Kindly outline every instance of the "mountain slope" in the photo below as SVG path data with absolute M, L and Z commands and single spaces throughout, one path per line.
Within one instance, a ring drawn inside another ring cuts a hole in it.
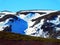
M 36 37 L 25 35 L 18 34 L 7 32 L 0 31 L 0 39 L 13 40 L 20 41 L 18 40 L 23 41 L 35 41 L 48 42 L 60 42 L 60 40 L 56 39 L 52 39 L 51 37 L 51 39 L 47 39 L 46 37 L 46 39 L 44 38 Z
M 20 32 L 23 32 L 24 34 L 26 34 L 26 35 L 32 35 L 37 37 L 38 36 L 38 37 L 44 37 L 44 38 L 47 38 L 47 37 L 50 38 L 50 37 L 57 38 L 58 37 L 59 39 L 60 33 L 59 32 L 57 33 L 57 32 L 54 32 L 54 30 L 60 30 L 59 28 L 60 26 L 59 25 L 60 25 L 60 21 L 59 20 L 60 19 L 60 16 L 57 16 L 58 15 L 60 14 L 60 11 L 55 12 L 55 11 L 51 12 L 51 11 L 48 11 L 46 10 L 46 11 L 41 11 L 42 10 L 22 11 L 18 13 L 17 15 L 14 13 L 13 16 L 11 16 L 12 15 L 12 13 L 10 14 L 10 12 L 8 11 L 6 12 L 6 11 L 5 12 L 4 11 L 2 13 L 6 13 L 6 15 L 3 14 L 1 14 L 0 20 L 1 22 L 6 20 L 6 23 L 8 23 L 9 22 L 9 24 L 6 25 L 9 25 L 9 27 L 11 27 L 12 30 L 11 31 L 13 31 L 15 33 L 15 32 L 18 32 L 21 34 Z M 25 27 L 22 27 L 25 20 L 27 24 L 24 24 Z M 20 19 L 21 17 L 20 16 L 22 16 L 23 17 L 23 20 L 24 20 L 23 22 Z M 4 27 L 4 31 L 7 31 L 8 29 L 6 29 L 6 26 Z M 54 20 L 54 23 L 52 19 L 55 18 L 57 16 L 56 20 Z M 17 19 L 19 18 L 19 20 L 16 21 L 15 19 L 17 17 Z M 0 30 L 2 30 L 1 28 L 3 28 L 3 25 L 2 26 L 0 26 L 1 27 Z M 12 20 L 8 18 L 13 18 L 14 20 Z M 25 28 L 26 27 L 25 25 L 29 25 L 27 26 L 28 28 Z M 25 17 L 22 16 L 22 13 Z M 1 23 L 2 24 L 5 23 L 5 22 Z M 58 25 L 56 25 L 58 21 Z M 22 23 L 20 24 L 21 21 Z M 25 28 L 24 30 L 23 28 Z M 42 13 L 45 12 L 45 13 Z M 22 28 L 22 29 L 19 29 Z M 22 30 L 22 31 L 19 30 Z M 42 15 L 42 14 L 44 14 Z M 19 21 L 17 22 L 17 21 Z M 10 23 L 10 22 L 12 22 Z M 47 24 L 45 25 L 45 24 Z M 20 27 L 20 26 L 22 26 Z M 41 28 L 41 27 L 43 27 Z M 55 29 L 55 28 L 57 28 Z M 25 30 L 25 29 L 27 29 Z M 15 30 L 17 30 L 15 31 Z M 43 31 L 45 31 L 43 32 Z M 46 34 L 48 34 L 46 35 Z M 57 34 L 59 34 L 57 35 Z M 45 14 L 46 13 L 46 14 Z M 3 15 L 4 15 L 4 16 Z M 16 15 L 16 16 L 15 15 Z M 8 20 L 7 19 L 8 19 Z M 50 19 L 51 19 L 51 20 Z M 58 20 L 57 20 L 58 19 Z M 50 21 L 49 21 L 50 20 Z M 14 23 L 13 22 L 14 22 Z M 15 22 L 16 22 L 16 23 Z M 19 23 L 18 22 L 19 22 Z M 12 23 L 12 24 L 11 24 Z M 18 24 L 18 25 L 17 24 Z M 20 24 L 20 25 L 19 24 Z M 21 24 L 22 24 L 22 25 Z M 54 24 L 54 25 L 53 24 Z M 12 25 L 12 26 L 11 26 Z M 53 26 L 52 26 L 53 25 Z M 23 30 L 22 30 L 23 29 Z M 42 29 L 43 29 L 43 30 Z M 13 30 L 14 30 L 14 31 Z M 41 30 L 42 30 L 42 31 Z M 47 32 L 48 31 L 48 32 Z M 46 32 L 47 32 L 47 33 Z M 46 36 L 45 36 L 46 35 Z M 47 36 L 48 35 L 48 36 Z

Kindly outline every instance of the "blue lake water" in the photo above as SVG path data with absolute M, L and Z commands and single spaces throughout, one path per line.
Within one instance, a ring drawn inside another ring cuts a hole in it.
M 14 22 L 9 21 L 9 22 L 5 24 L 7 25 L 11 25 L 12 32 L 16 33 L 25 34 L 24 29 L 25 31 L 28 27 L 28 23 L 22 19 L 18 18 L 18 20 L 15 20 L 14 18 Z
M 34 16 L 34 13 L 31 13 L 26 16 L 24 19 L 21 19 L 21 17 L 17 16 L 18 20 L 15 19 L 12 19 L 13 21 L 8 21 L 5 25 L 8 25 L 11 26 L 11 29 L 12 31 L 10 31 L 15 33 L 25 34 L 25 32 L 24 31 L 28 28 L 28 22 L 27 22 L 30 18 Z M 24 19 L 26 19 L 24 20 Z M 26 20 L 26 21 L 25 21 Z

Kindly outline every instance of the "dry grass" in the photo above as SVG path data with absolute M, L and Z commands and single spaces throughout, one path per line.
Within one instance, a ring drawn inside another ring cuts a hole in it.
M 35 41 L 48 42 L 60 42 L 60 40 L 56 39 L 48 39 L 37 37 L 30 36 L 26 35 L 17 34 L 9 32 L 6 32 L 0 31 L 0 39 L 4 39 L 11 40 L 15 40 L 28 41 Z

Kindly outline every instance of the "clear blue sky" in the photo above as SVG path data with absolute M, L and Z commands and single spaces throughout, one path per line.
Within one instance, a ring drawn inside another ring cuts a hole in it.
M 49 9 L 56 10 L 60 10 L 60 0 L 0 0 L 0 11 L 4 10 L 8 10 L 14 12 L 21 10 L 25 10 L 36 9 Z

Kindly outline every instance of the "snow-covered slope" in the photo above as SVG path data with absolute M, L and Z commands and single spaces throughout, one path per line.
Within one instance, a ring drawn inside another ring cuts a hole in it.
M 22 10 L 22 11 L 18 11 L 18 15 L 16 14 L 17 12 L 12 13 L 12 12 L 0 12 L 1 15 L 0 15 L 0 18 L 3 18 L 6 14 L 12 14 L 15 15 L 17 17 L 24 20 L 25 21 L 28 23 L 28 27 L 23 31 L 25 35 L 36 36 L 36 37 L 44 37 L 44 38 L 49 38 L 49 37 L 58 38 L 59 39 L 60 36 L 60 33 L 58 33 L 60 31 L 60 16 L 57 14 L 53 17 L 55 20 L 52 20 L 52 17 L 51 20 L 49 18 L 51 17 L 47 18 L 48 16 L 46 16 L 50 14 L 51 15 L 51 13 L 58 12 L 57 10 Z M 8 23 L 10 19 L 9 17 L 8 19 L 5 20 L 5 21 L 3 21 L 3 23 L 0 22 L 0 27 L 2 28 L 0 30 L 2 29 L 4 30 L 3 27 L 6 27 L 6 25 L 4 25 L 5 23 Z M 51 26 L 53 27 L 53 31 L 51 30 L 51 31 L 49 31 L 50 29 L 47 28 L 51 28 Z M 55 18 L 56 15 L 58 15 L 58 16 Z M 57 34 L 59 34 L 59 35 L 57 36 Z M 52 14 L 53 16 L 54 14 Z M 36 18 L 37 20 L 35 20 Z M 24 23 L 23 21 L 22 23 Z M 18 28 L 17 26 L 16 28 Z M 55 37 L 53 37 L 55 35 Z M 42 17 L 42 18 L 39 18 Z M 34 21 L 31 21 L 34 20 Z M 13 24 L 16 25 L 16 24 Z M 3 24 L 1 25 L 1 24 Z M 49 26 L 50 25 L 50 27 Z M 46 28 L 44 29 L 44 28 Z M 3 14 L 2 14 L 3 13 Z M 59 13 L 60 14 L 60 13 Z M 46 21 L 45 21 L 46 20 Z M 52 25 L 51 25 L 52 24 Z M 8 26 L 8 25 L 7 25 Z M 21 25 L 22 26 L 22 25 Z M 23 27 L 24 28 L 24 27 Z M 43 28 L 42 28 L 43 27 Z M 45 30 L 46 29 L 46 30 Z M 51 31 L 52 31 L 52 32 Z M 55 32 L 54 32 L 55 31 Z M 56 34 L 56 35 L 55 35 Z
M 36 21 L 33 22 L 30 20 L 38 18 L 49 14 L 54 12 L 57 12 L 57 11 L 50 11 L 50 10 L 37 10 L 37 11 L 33 10 L 32 11 L 21 11 L 23 14 L 20 14 L 20 17 L 22 17 L 22 19 L 26 20 L 28 22 L 28 28 L 25 30 L 25 33 L 26 35 L 37 36 L 37 37 L 44 37 L 44 38 L 48 38 L 49 37 L 48 31 L 44 32 L 43 29 L 40 28 L 42 27 L 43 24 L 46 23 L 44 22 L 45 19 L 43 18 L 43 19 L 41 19 L 41 21 L 37 24 L 35 26 L 31 27 Z M 53 23 L 53 24 L 58 25 L 59 23 L 60 16 L 58 16 L 55 20 L 51 20 L 49 21 L 48 19 L 47 22 Z M 45 12 L 45 14 L 39 14 L 39 12 Z M 57 31 L 59 30 L 60 31 L 59 28 L 55 27 L 55 29 Z M 28 12 L 28 14 L 24 16 L 24 13 Z M 52 35 L 53 35 L 53 32 Z M 24 17 L 23 17 L 24 16 Z M 39 20 L 39 19 L 38 19 Z

